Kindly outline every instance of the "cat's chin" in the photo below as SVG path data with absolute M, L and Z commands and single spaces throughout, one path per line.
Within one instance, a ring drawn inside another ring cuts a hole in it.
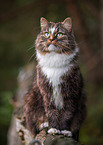
M 51 44 L 48 46 L 48 51 L 51 52 L 57 52 L 58 50 L 58 49 L 55 45 Z

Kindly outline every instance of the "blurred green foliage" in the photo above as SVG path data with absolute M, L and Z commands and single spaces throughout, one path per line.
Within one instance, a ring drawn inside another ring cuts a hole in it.
M 33 48 L 28 51 L 30 47 L 34 46 L 34 41 L 40 29 L 39 23 L 40 17 L 44 16 L 46 18 L 50 21 L 55 21 L 53 22 L 62 21 L 67 17 L 71 15 L 66 11 L 66 5 L 65 1 L 61 0 L 47 2 L 46 6 L 44 3 L 46 0 L 43 1 L 39 0 L 4 0 L 0 6 L 0 45 L 0 130 L 2 130 L 0 133 L 0 141 L 2 145 L 6 145 L 7 143 L 6 137 L 12 115 L 13 108 L 10 102 L 11 97 L 16 94 L 17 86 L 17 76 L 20 68 L 27 64 L 29 60 L 33 53 L 35 53 L 34 48 Z M 87 67 L 84 60 L 84 54 L 81 53 L 80 66 L 84 77 L 86 81 L 86 90 L 88 98 L 87 104 L 88 110 L 88 115 L 86 120 L 82 128 L 80 136 L 80 140 L 86 145 L 103 145 L 103 106 L 102 104 L 103 100 L 102 93 L 103 87 L 103 83 L 99 82 L 99 84 L 96 77 L 93 82 L 88 79 L 87 72 L 90 78 L 94 72 L 91 73 L 87 71 Z M 87 6 L 85 3 L 86 0 L 83 1 L 81 0 L 76 1 L 76 5 L 80 11 L 82 18 L 84 22 L 87 33 L 87 37 L 91 45 L 92 45 L 93 51 L 97 52 L 100 51 L 100 29 L 99 31 L 100 23 L 99 18 L 95 14 L 93 15 L 94 12 L 89 8 Z M 100 6 L 100 2 L 97 0 L 91 1 L 91 3 L 99 13 Z M 78 34 L 76 32 L 76 39 L 81 43 L 78 37 Z M 75 31 L 75 25 L 73 30 Z
M 6 138 L 8 129 L 8 125 L 9 125 L 11 120 L 11 116 L 13 108 L 10 104 L 10 100 L 12 95 L 12 92 L 8 91 L 7 91 L 0 93 L 0 131 L 1 129 L 0 134 L 0 141 L 2 144 L 6 144 Z

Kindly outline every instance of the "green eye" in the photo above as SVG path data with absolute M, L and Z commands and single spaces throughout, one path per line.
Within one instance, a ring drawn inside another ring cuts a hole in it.
M 47 32 L 46 31 L 44 35 L 46 35 L 44 36 L 48 38 L 49 37 L 49 33 Z
M 62 33 L 58 33 L 57 36 L 58 38 L 59 36 L 59 38 L 63 36 L 63 34 Z

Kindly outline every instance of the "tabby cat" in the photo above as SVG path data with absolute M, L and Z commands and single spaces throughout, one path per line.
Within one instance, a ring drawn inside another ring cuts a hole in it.
M 41 23 L 41 30 L 37 37 L 35 44 L 37 61 L 38 62 L 37 67 L 37 75 L 35 81 L 34 79 L 33 87 L 29 93 L 25 96 L 24 111 L 25 116 L 28 129 L 35 135 L 41 130 L 46 127 L 47 133 L 56 134 L 63 134 L 67 136 L 72 136 L 75 140 L 79 140 L 79 132 L 81 125 L 84 120 L 86 116 L 86 96 L 84 92 L 84 86 L 83 79 L 81 74 L 80 69 L 77 63 L 78 57 L 78 53 L 79 51 L 73 34 L 71 18 L 67 18 L 62 22 L 55 23 L 53 22 L 48 22 L 43 16 L 40 21 Z

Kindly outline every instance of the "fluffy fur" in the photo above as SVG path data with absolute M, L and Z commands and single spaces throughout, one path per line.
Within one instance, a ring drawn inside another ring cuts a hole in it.
M 53 98 L 52 98 L 54 101 L 57 108 L 59 109 L 63 108 L 63 99 L 61 95 L 61 87 L 59 86 L 58 85 L 62 83 L 63 79 L 62 81 L 61 76 L 63 76 L 66 72 L 70 70 L 73 65 L 69 63 L 71 63 L 71 62 L 77 54 L 78 53 L 78 49 L 77 47 L 74 53 L 69 55 L 69 56 L 65 54 L 59 54 L 54 52 L 44 55 L 40 54 L 37 50 L 37 59 L 39 60 L 39 64 L 42 69 L 43 74 L 46 76 L 49 81 L 50 84 L 51 82 L 53 89 Z
M 36 41 L 36 54 L 38 63 L 37 68 L 37 76 L 34 82 L 33 88 L 31 90 L 25 97 L 24 112 L 26 119 L 27 126 L 31 131 L 34 135 L 40 131 L 42 127 L 48 127 L 48 132 L 58 132 L 61 134 L 67 134 L 68 136 L 72 134 L 74 139 L 78 140 L 79 136 L 79 132 L 81 125 L 85 118 L 86 114 L 86 107 L 85 103 L 86 101 L 86 97 L 84 92 L 84 88 L 83 79 L 79 67 L 77 63 L 78 53 L 78 49 L 73 35 L 71 23 L 71 19 L 69 17 L 62 22 L 57 23 L 49 22 L 44 18 L 41 18 L 41 31 L 38 35 Z

